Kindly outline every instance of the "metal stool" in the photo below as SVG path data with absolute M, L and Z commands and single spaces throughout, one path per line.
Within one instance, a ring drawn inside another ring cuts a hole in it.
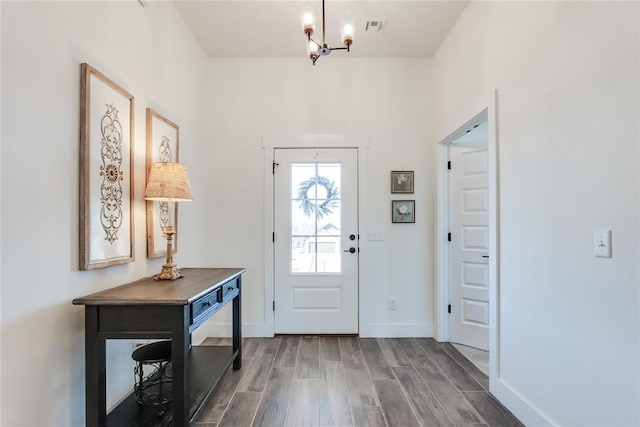
M 132 354 L 132 358 L 136 361 L 136 365 L 134 369 L 134 396 L 137 402 L 142 405 L 157 406 L 158 417 L 164 415 L 164 406 L 172 400 L 171 385 L 171 372 L 170 368 L 171 358 L 171 340 L 165 340 L 151 343 L 137 348 Z M 148 373 L 144 374 L 146 365 Z

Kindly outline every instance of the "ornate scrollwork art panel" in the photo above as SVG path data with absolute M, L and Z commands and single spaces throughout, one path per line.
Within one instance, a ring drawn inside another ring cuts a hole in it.
M 104 75 L 84 62 L 81 66 L 80 168 L 80 270 L 86 270 L 130 262 L 134 261 L 133 220 L 131 212 L 133 196 L 132 150 L 134 114 L 134 97 Z
M 174 123 L 151 108 L 147 108 L 146 115 L 147 136 L 146 159 L 146 176 L 148 176 L 153 163 L 160 162 L 179 162 L 178 150 L 179 144 L 179 127 Z M 164 237 L 164 230 L 169 221 L 168 202 L 146 201 L 147 212 L 147 257 L 154 258 L 166 256 L 167 243 Z M 177 231 L 178 223 L 177 219 L 178 209 L 178 204 L 174 202 L 171 214 L 176 235 L 173 236 L 173 252 L 177 252 L 178 236 Z

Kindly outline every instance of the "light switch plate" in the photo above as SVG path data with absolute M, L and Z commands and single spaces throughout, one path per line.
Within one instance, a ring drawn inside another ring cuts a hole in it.
M 379 229 L 370 229 L 368 232 L 367 237 L 368 241 L 383 241 L 384 239 L 384 234 L 383 230 Z
M 612 258 L 611 241 L 611 229 L 596 229 L 594 232 L 594 255 L 597 257 Z

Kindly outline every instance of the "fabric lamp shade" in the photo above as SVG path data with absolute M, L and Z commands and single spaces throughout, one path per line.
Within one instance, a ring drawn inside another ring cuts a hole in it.
M 153 163 L 148 177 L 145 195 L 146 200 L 166 201 L 169 200 L 177 202 L 192 201 L 193 199 L 190 182 L 185 165 L 177 163 L 165 162 Z

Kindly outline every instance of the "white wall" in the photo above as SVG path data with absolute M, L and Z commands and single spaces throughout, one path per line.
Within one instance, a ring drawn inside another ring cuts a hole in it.
M 499 89 L 501 218 L 500 377 L 491 382 L 494 391 L 530 425 L 544 420 L 560 425 L 639 425 L 639 256 L 638 3 L 558 2 L 471 2 L 434 60 L 324 58 L 314 67 L 305 59 L 206 59 L 170 3 L 155 2 L 146 10 L 133 0 L 124 2 L 0 2 L 2 57 L 1 259 L 2 425 L 84 425 L 83 309 L 70 304 L 71 299 L 154 273 L 163 260 L 146 261 L 144 223 L 144 109 L 150 105 L 180 125 L 181 161 L 188 164 L 196 200 L 180 206 L 180 251 L 175 261 L 184 266 L 246 266 L 243 321 L 255 335 L 265 333 L 264 280 L 264 183 L 262 136 L 283 133 L 369 134 L 362 236 L 372 228 L 385 230 L 385 242 L 364 242 L 361 257 L 361 335 L 368 336 L 400 335 L 416 331 L 429 336 L 433 325 L 434 144 L 487 106 L 491 90 Z M 79 64 L 87 61 L 136 96 L 136 185 L 135 221 L 136 263 L 86 272 L 78 271 L 78 188 Z M 390 224 L 389 170 L 416 170 L 416 225 Z M 130 343 L 109 343 L 109 397 L 112 404 L 131 382 Z M 592 256 L 593 228 L 612 228 L 614 259 L 597 259 Z M 398 311 L 387 311 L 387 297 L 397 297 Z M 38 398 L 38 411 L 33 411 L 34 389 Z
M 160 269 L 162 259 L 147 261 L 146 256 L 144 190 L 145 134 L 145 109 L 149 105 L 180 125 L 180 160 L 189 166 L 196 201 L 180 207 L 180 251 L 175 260 L 182 265 L 206 265 L 209 240 L 201 238 L 199 223 L 208 215 L 196 202 L 204 190 L 208 164 L 200 160 L 208 149 L 205 141 L 206 100 L 206 57 L 170 2 L 152 2 L 152 8 L 142 8 L 136 0 L 115 2 L 1 2 L 2 80 L 1 246 L 2 384 L 2 426 L 84 426 L 84 308 L 70 304 L 72 299 L 149 275 Z M 80 65 L 87 61 L 135 96 L 135 263 L 91 271 L 78 271 L 79 105 Z M 130 342 L 113 341 L 108 344 L 108 390 L 110 404 L 128 391 L 133 379 Z
M 437 142 L 489 105 L 493 89 L 498 88 L 498 118 L 500 193 L 500 270 L 499 377 L 492 380 L 492 390 L 528 425 L 544 424 L 584 426 L 639 425 L 640 388 L 639 313 L 639 126 L 639 2 L 471 2 L 434 58 L 435 106 L 433 143 Z M 613 259 L 593 257 L 593 231 L 598 228 L 613 229 Z
M 2 329 L 0 324 L 0 383 L 1 385 L 2 379 Z M 0 319 L 2 319 L 2 301 L 1 282 L 2 268 L 0 263 Z M 1 146 L 0 144 L 0 189 L 1 187 L 2 178 Z M 2 58 L 0 54 L 0 82 L 2 77 Z M 1 103 L 0 101 L 0 129 L 2 129 L 2 117 L 1 110 L 2 112 Z M 2 223 L 1 217 L 2 207 L 2 199 L 0 196 L 0 224 Z M 2 387 L 0 386 L 0 402 L 2 402 Z M 2 406 L 0 403 L 0 421 L 2 418 Z M 1 234 L 2 236 L 2 228 L 0 225 L 0 242 L 2 241 Z M 0 24 L 2 17 L 2 7 L 0 7 Z M 0 47 L 2 42 L 2 33 L 0 30 Z M 0 259 L 1 261 L 1 245 L 0 243 Z M 1 134 L 0 136 L 0 142 L 1 140 Z
M 271 230 L 264 227 L 264 154 L 261 138 L 282 134 L 367 134 L 371 145 L 363 153 L 367 158 L 366 192 L 360 229 L 362 250 L 360 254 L 361 336 L 432 336 L 434 185 L 433 150 L 427 146 L 429 93 L 427 89 L 430 70 L 429 60 L 339 58 L 339 53 L 318 61 L 314 68 L 307 59 L 210 59 L 209 64 L 209 138 L 213 148 L 211 163 L 214 178 L 206 197 L 216 202 L 209 223 L 212 239 L 220 243 L 214 250 L 213 260 L 218 264 L 248 267 L 244 282 L 243 317 L 246 334 L 265 335 L 272 333 L 265 325 L 272 311 L 265 312 L 265 259 L 264 238 L 271 238 Z M 390 170 L 415 170 L 416 182 L 416 224 L 390 224 Z M 385 230 L 385 242 L 366 242 L 366 231 L 370 228 Z M 222 333 L 220 322 L 230 322 L 221 316 L 212 321 L 212 334 Z M 389 296 L 397 298 L 398 309 L 392 312 L 386 308 Z

